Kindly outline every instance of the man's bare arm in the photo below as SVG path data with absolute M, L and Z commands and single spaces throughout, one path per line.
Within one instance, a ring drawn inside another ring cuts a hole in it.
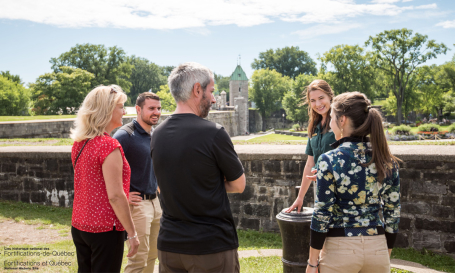
M 226 181 L 226 178 L 225 180 L 225 184 L 226 192 L 229 193 L 242 193 L 244 190 L 246 185 L 246 181 L 245 174 L 242 174 L 239 178 L 233 181 Z

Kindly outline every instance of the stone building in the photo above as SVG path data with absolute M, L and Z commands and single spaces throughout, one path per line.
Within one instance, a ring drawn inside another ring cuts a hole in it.
M 249 130 L 249 122 L 248 99 L 248 78 L 239 63 L 231 75 L 229 85 L 229 91 L 230 89 L 229 98 L 229 105 L 234 107 L 238 120 L 238 126 L 240 135 L 246 134 Z

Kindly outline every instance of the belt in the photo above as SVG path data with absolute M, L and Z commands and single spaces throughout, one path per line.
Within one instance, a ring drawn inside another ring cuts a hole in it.
M 144 200 L 152 200 L 156 198 L 156 193 L 152 194 L 144 194 L 142 193 L 138 196 L 142 196 L 140 197 Z
M 344 237 L 346 236 L 345 232 L 345 228 L 329 228 L 327 235 L 327 237 Z M 378 234 L 374 234 L 377 235 L 381 235 L 385 234 L 385 231 L 383 227 L 382 226 L 378 226 L 376 227 Z M 361 229 L 365 229 L 365 227 L 351 227 L 353 228 L 348 228 L 352 230 Z

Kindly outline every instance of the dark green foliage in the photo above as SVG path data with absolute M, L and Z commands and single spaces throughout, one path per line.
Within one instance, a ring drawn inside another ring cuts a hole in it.
M 438 44 L 433 40 L 428 40 L 428 36 L 417 33 L 413 35 L 413 31 L 405 28 L 381 32 L 375 36 L 370 36 L 364 45 L 371 46 L 373 50 L 370 62 L 375 68 L 380 70 L 393 82 L 391 90 L 396 98 L 397 108 L 397 123 L 401 125 L 402 109 L 406 89 L 411 76 L 415 71 L 416 67 L 431 59 L 436 58 L 437 55 L 446 53 L 448 49 L 443 43 Z
M 93 74 L 79 68 L 65 67 L 60 67 L 59 72 L 47 73 L 39 77 L 35 83 L 30 85 L 33 93 L 33 98 L 35 101 L 34 110 L 36 114 L 43 115 L 68 114 L 74 114 L 80 106 L 86 96 L 91 89 L 91 83 L 94 77 Z
M 159 91 L 161 85 L 167 85 L 167 77 L 163 75 L 163 68 L 144 58 L 137 57 L 133 55 L 130 59 L 130 63 L 134 66 L 130 77 L 128 78 L 132 85 L 130 89 L 129 97 L 131 98 L 131 105 L 134 105 L 137 97 L 141 93 L 146 92 L 150 90 L 155 93 Z
M 128 59 L 124 50 L 116 46 L 107 49 L 104 45 L 95 45 L 86 43 L 88 44 L 78 44 L 67 52 L 63 53 L 57 58 L 51 58 L 50 62 L 55 73 L 61 72 L 61 67 L 66 66 L 68 67 L 79 68 L 91 73 L 95 76 L 91 81 L 91 88 L 101 85 L 117 84 L 128 94 L 130 90 L 131 84 L 128 80 L 132 71 L 133 65 L 128 62 Z
M 271 70 L 275 70 L 285 76 L 287 76 L 293 79 L 301 74 L 313 75 L 317 75 L 316 63 L 312 59 L 306 51 L 300 50 L 298 46 L 296 47 L 289 47 L 279 48 L 275 50 L 271 49 L 260 53 L 258 59 L 254 59 L 254 61 L 251 65 L 252 68 L 256 70 L 269 68 Z

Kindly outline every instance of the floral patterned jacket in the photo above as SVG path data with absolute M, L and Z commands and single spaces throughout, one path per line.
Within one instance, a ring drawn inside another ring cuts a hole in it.
M 374 235 L 378 234 L 377 226 L 382 226 L 387 233 L 397 233 L 400 216 L 400 183 L 398 169 L 398 165 L 394 164 L 391 176 L 385 178 L 382 184 L 378 183 L 377 171 L 374 163 L 364 168 L 362 164 L 371 161 L 371 144 L 367 142 L 349 142 L 344 138 L 336 143 L 343 143 L 333 150 L 321 155 L 318 161 L 317 184 L 317 193 L 311 226 L 312 230 L 321 233 L 327 233 L 329 228 L 344 228 L 345 236 Z M 380 217 L 379 212 L 382 207 L 384 222 Z

